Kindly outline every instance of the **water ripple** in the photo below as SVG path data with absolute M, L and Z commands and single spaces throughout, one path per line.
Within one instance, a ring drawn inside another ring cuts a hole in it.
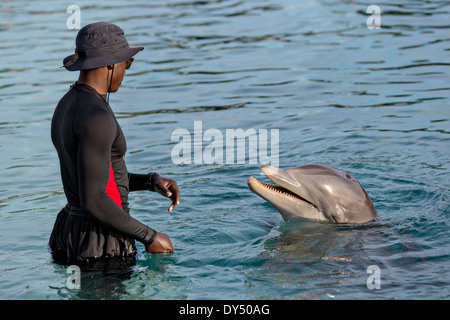
M 240 0 L 96 1 L 79 0 L 83 25 L 100 19 L 121 25 L 131 45 L 145 47 L 126 74 L 121 89 L 109 99 L 128 140 L 127 165 L 131 171 L 146 173 L 152 169 L 177 180 L 182 190 L 182 204 L 168 216 L 166 199 L 139 192 L 129 198 L 134 216 L 173 237 L 177 251 L 170 257 L 139 256 L 138 272 L 110 297 L 170 299 L 228 299 L 277 299 L 448 298 L 450 191 L 448 187 L 450 164 L 448 157 L 450 109 L 449 26 L 450 7 L 448 1 L 401 1 L 381 3 L 381 29 L 369 30 L 366 25 L 369 1 L 291 0 L 244 1 Z M 67 3 L 60 1 L 7 1 L 2 3 L 0 29 L 3 65 L 0 69 L 0 150 L 2 154 L 0 202 L 0 253 L 7 258 L 0 265 L 10 298 L 81 298 L 64 289 L 65 273 L 49 264 L 46 246 L 55 215 L 65 203 L 57 159 L 49 134 L 51 117 L 55 105 L 78 76 L 61 68 L 63 58 L 74 51 L 76 31 L 67 29 Z M 300 221 L 284 224 L 275 209 L 250 193 L 244 181 L 262 165 L 226 163 L 173 165 L 171 133 L 178 128 L 190 128 L 201 119 L 204 130 L 212 128 L 225 132 L 229 128 L 280 129 L 280 167 L 292 167 L 311 162 L 328 164 L 351 172 L 362 182 L 380 214 L 380 221 L 367 227 L 349 228 Z M 366 289 L 367 265 L 381 266 L 384 288 L 375 293 Z M 91 291 L 89 298 L 105 298 L 102 294 Z M 29 275 L 26 289 L 22 281 L 24 273 Z M 34 244 L 24 249 L 23 242 Z

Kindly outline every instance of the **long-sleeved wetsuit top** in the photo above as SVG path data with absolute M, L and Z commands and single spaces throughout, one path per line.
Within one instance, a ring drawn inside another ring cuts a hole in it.
M 113 112 L 102 96 L 90 86 L 76 83 L 65 95 L 60 101 L 55 110 L 51 127 L 51 137 L 58 154 L 60 162 L 61 175 L 65 194 L 69 205 L 79 208 L 91 215 L 103 225 L 141 242 L 145 245 L 152 244 L 157 232 L 130 216 L 128 206 L 129 180 L 133 175 L 128 173 L 124 159 L 126 148 L 126 140 Z M 139 175 L 134 179 L 139 180 Z

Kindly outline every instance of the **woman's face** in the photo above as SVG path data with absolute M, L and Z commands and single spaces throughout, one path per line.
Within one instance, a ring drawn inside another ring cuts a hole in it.
M 113 77 L 109 92 L 117 92 L 123 80 L 124 76 L 126 72 L 125 71 L 126 61 L 124 61 L 114 65 L 114 69 L 109 69 L 108 76 L 111 77 L 111 72 L 113 72 Z

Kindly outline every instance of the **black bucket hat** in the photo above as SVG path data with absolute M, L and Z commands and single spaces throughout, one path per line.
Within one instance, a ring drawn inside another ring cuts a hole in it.
M 145 48 L 142 47 L 130 47 L 122 29 L 116 25 L 105 22 L 98 22 L 87 25 L 79 30 L 76 40 L 76 45 L 75 54 L 66 57 L 63 61 L 64 66 L 68 71 L 88 70 L 115 64 L 127 60 Z

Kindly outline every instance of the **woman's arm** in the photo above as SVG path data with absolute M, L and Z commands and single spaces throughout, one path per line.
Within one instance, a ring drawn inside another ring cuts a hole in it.
M 113 201 L 106 193 L 106 187 L 109 179 L 111 160 L 111 147 L 114 141 L 117 130 L 117 125 L 114 118 L 107 111 L 99 112 L 85 120 L 78 136 L 78 155 L 77 162 L 80 202 L 83 208 L 90 213 L 106 227 L 114 229 L 131 237 L 141 242 L 146 246 L 150 245 L 154 240 L 156 236 L 156 231 L 133 218 Z

